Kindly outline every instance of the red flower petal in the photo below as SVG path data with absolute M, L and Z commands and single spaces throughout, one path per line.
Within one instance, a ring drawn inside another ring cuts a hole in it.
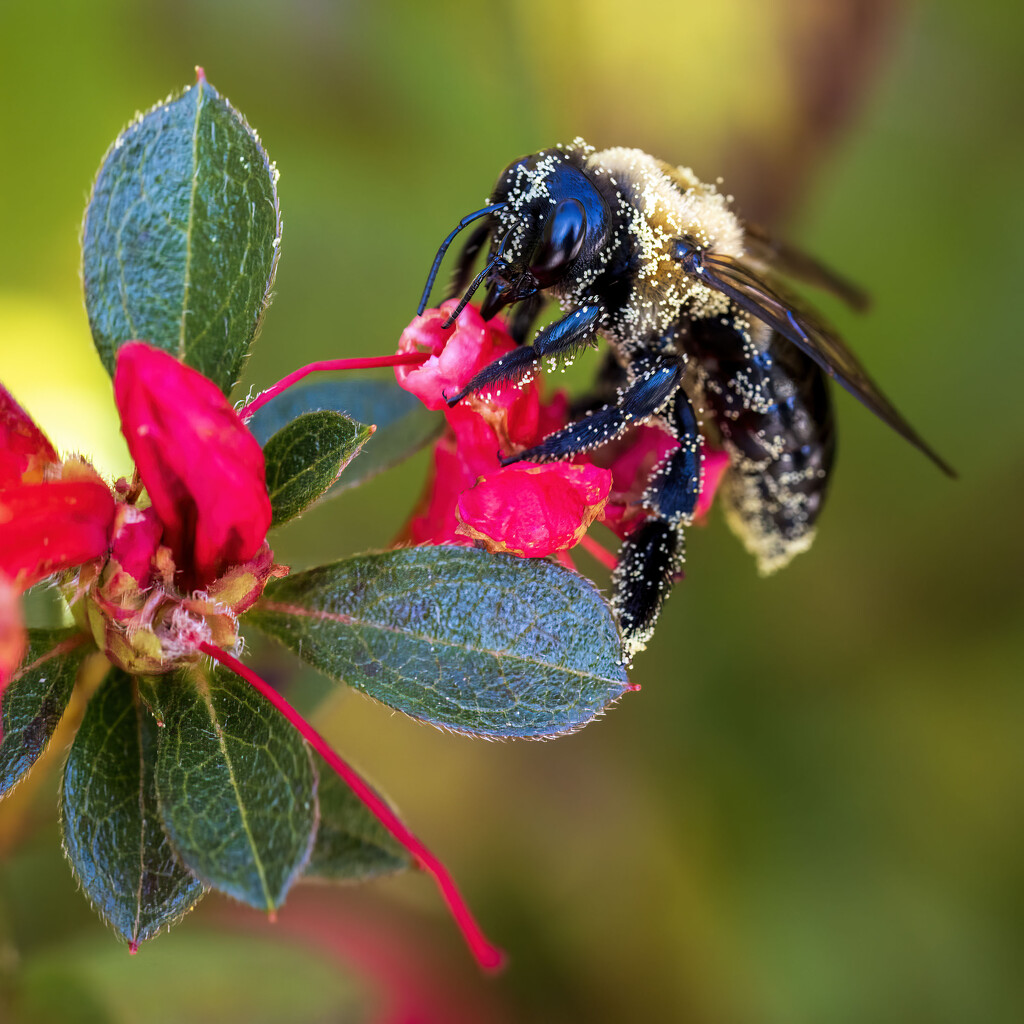
M 447 434 L 438 440 L 434 452 L 434 471 L 428 482 L 422 499 L 398 539 L 398 543 L 425 544 L 471 544 L 471 538 L 458 533 L 460 525 L 455 512 L 459 494 L 473 484 L 477 475 L 467 478 L 454 438 Z
M 59 462 L 58 456 L 47 438 L 31 418 L 4 387 L 0 384 L 0 488 L 21 482 L 32 483 L 41 481 L 46 465 Z
M 19 590 L 4 576 L 0 574 L 0 702 L 4 690 L 24 657 L 27 646 L 27 637 L 22 620 Z M 0 726 L 2 726 L 2 714 L 0 714 Z M 2 740 L 2 729 L 0 729 L 0 740 Z
M 596 461 L 610 469 L 613 475 L 613 482 L 608 504 L 604 512 L 603 521 L 621 538 L 628 536 L 649 513 L 640 503 L 655 469 L 680 445 L 667 431 L 655 426 L 643 425 L 630 430 L 620 439 L 595 451 L 592 455 Z
M 511 351 L 515 344 L 499 322 L 492 324 L 485 322 L 474 307 L 467 306 L 451 329 L 441 329 L 451 303 L 446 303 L 439 309 L 432 309 L 413 319 L 400 338 L 398 352 L 429 352 L 432 356 L 419 366 L 401 366 L 394 369 L 399 386 L 419 397 L 427 407 L 436 410 L 447 410 L 445 395 L 455 395 L 477 371 L 505 352 Z M 503 394 L 510 402 L 517 395 L 516 388 L 505 388 Z
M 575 546 L 605 505 L 611 486 L 612 473 L 594 466 L 559 463 L 536 465 L 517 463 L 480 480 L 475 486 L 461 495 L 458 502 L 458 516 L 462 524 L 462 532 L 484 541 L 491 550 L 506 551 L 528 557 L 540 557 Z
M 724 475 L 730 464 L 729 456 L 724 450 L 709 448 L 706 444 L 703 451 L 702 482 L 701 490 L 695 512 L 695 518 L 701 518 L 707 514 L 711 507 L 716 493 Z
M 109 489 L 101 482 L 89 480 L 74 480 L 21 485 L 0 491 L 0 570 L 21 591 L 49 575 L 90 561 L 106 553 L 114 514 L 114 499 Z
M 134 341 L 119 348 L 114 388 L 124 435 L 156 513 L 164 527 L 164 543 L 171 549 L 185 589 L 200 587 L 219 576 L 230 564 L 249 561 L 263 544 L 272 516 L 266 485 L 263 451 L 218 388 L 205 377 L 162 351 Z
M 154 508 L 140 509 L 133 505 L 118 504 L 110 560 L 119 564 L 120 571 L 128 574 L 136 587 L 145 588 L 149 584 L 152 571 L 152 561 L 158 548 L 163 531 L 163 526 Z

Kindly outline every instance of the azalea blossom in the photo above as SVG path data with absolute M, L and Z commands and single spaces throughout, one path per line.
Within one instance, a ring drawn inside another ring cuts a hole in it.
M 406 827 L 379 795 L 346 763 L 285 699 L 237 659 L 239 617 L 257 601 L 269 580 L 287 574 L 287 567 L 276 564 L 266 537 L 272 518 L 262 449 L 218 387 L 197 371 L 144 342 L 129 342 L 119 348 L 113 389 L 123 431 L 136 467 L 132 481 L 122 478 L 110 487 L 85 460 L 74 458 L 61 460 L 45 435 L 9 393 L 0 386 L 0 699 L 25 653 L 25 641 L 18 596 L 35 583 L 54 576 L 79 625 L 111 663 L 133 674 L 164 675 L 205 656 L 216 660 L 258 689 L 326 760 L 423 869 L 432 874 L 474 954 L 484 967 L 499 967 L 504 957 L 483 935 L 443 865 Z
M 136 480 L 120 479 L 110 488 L 87 462 L 79 459 L 60 461 L 48 439 L 5 390 L 0 421 L 10 441 L 0 493 L 0 571 L 9 587 L 19 592 L 56 572 L 74 614 L 109 660 L 126 671 L 165 674 L 198 657 L 203 640 L 231 649 L 238 641 L 238 615 L 253 604 L 270 578 L 288 571 L 274 564 L 266 536 L 271 517 L 262 450 L 214 383 L 162 351 L 137 341 L 120 348 L 114 383 L 115 398 L 129 450 L 136 462 Z M 2 668 L 7 679 L 23 653 L 23 642 L 10 647 L 16 656 Z M 15 630 L 8 609 L 6 631 Z M 151 504 L 139 503 L 144 490 Z
M 604 562 L 614 564 L 612 556 L 586 539 L 587 530 L 596 521 L 603 522 L 623 539 L 651 514 L 643 505 L 643 495 L 654 471 L 680 443 L 659 425 L 638 425 L 614 442 L 562 462 L 501 464 L 501 457 L 524 451 L 570 422 L 569 400 L 563 391 L 543 398 L 538 381 L 532 377 L 485 394 L 471 394 L 450 409 L 445 396 L 456 394 L 482 368 L 516 347 L 500 318 L 485 322 L 473 306 L 466 306 L 452 329 L 443 327 L 452 302 L 415 318 L 400 338 L 398 353 L 425 355 L 423 363 L 395 367 L 398 385 L 419 397 L 428 408 L 443 411 L 449 425 L 433 451 L 433 470 L 424 495 L 399 539 L 415 544 L 484 544 L 488 549 L 532 557 L 561 555 L 581 542 Z M 728 459 L 724 452 L 705 449 L 703 485 L 696 515 L 706 514 Z

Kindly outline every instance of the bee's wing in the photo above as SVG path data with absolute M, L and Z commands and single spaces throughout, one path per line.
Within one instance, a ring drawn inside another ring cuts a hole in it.
M 737 260 L 730 257 L 704 253 L 701 277 L 710 285 L 730 297 L 736 305 L 762 320 L 808 355 L 855 397 L 928 457 L 949 476 L 955 477 L 956 473 L 915 431 L 880 390 L 855 356 L 835 333 L 821 323 L 815 315 L 788 298 L 784 298 Z
M 834 294 L 859 313 L 865 311 L 870 303 L 868 295 L 861 288 L 799 249 L 773 238 L 764 228 L 747 222 L 744 226 L 744 245 L 753 258 L 772 267 L 782 274 L 800 280 Z

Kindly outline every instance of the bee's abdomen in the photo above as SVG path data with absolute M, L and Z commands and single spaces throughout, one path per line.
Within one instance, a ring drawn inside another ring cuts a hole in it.
M 736 326 L 731 318 L 714 318 L 692 321 L 689 346 L 702 368 L 706 404 L 715 421 L 732 461 L 720 491 L 731 526 L 758 560 L 761 572 L 773 572 L 809 546 L 827 491 L 835 451 L 836 437 L 831 400 L 824 372 L 789 341 L 773 333 L 765 346 L 752 344 L 747 330 Z

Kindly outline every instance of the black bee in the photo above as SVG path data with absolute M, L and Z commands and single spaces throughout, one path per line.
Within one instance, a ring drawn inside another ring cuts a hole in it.
M 484 368 L 448 401 L 452 406 L 468 394 L 531 376 L 539 361 L 565 358 L 600 334 L 609 341 L 615 360 L 605 378 L 615 399 L 554 433 L 534 447 L 503 459 L 504 463 L 566 459 L 617 438 L 632 426 L 653 420 L 674 435 L 682 446 L 655 469 L 642 500 L 651 515 L 624 541 L 613 577 L 613 603 L 628 659 L 647 644 L 665 593 L 684 560 L 683 530 L 692 518 L 700 488 L 702 436 L 695 406 L 708 411 L 714 431 L 731 458 L 721 493 L 730 524 L 768 574 L 810 545 L 828 487 L 837 438 L 826 375 L 832 377 L 951 476 L 955 474 L 901 416 L 834 332 L 776 282 L 776 271 L 828 288 L 858 308 L 866 304 L 862 293 L 808 257 L 775 242 L 731 212 L 729 199 L 685 168 L 672 166 L 636 149 L 614 148 L 598 152 L 579 140 L 516 161 L 500 175 L 488 205 L 462 219 L 438 251 L 418 310 L 422 314 L 445 252 L 460 230 L 480 220 L 462 251 L 452 290 L 465 293 L 446 323 L 451 325 L 480 284 L 487 283 L 481 313 L 486 320 L 510 305 L 509 327 L 521 347 Z M 565 315 L 523 344 L 547 296 L 559 300 Z M 482 271 L 469 283 L 473 261 L 488 241 L 491 249 Z

